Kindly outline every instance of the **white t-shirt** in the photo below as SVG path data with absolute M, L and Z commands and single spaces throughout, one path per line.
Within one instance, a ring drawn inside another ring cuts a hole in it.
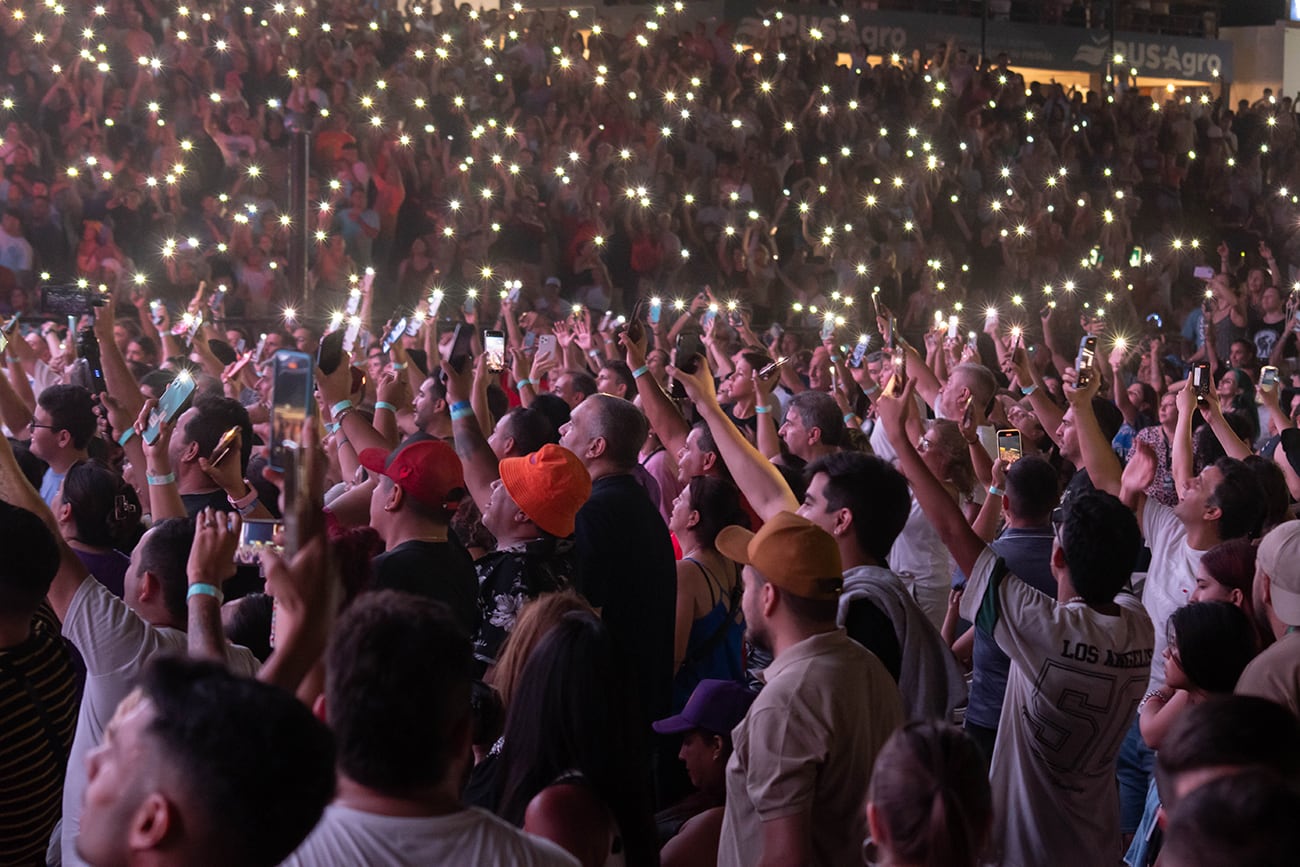
M 168 627 L 156 627 L 146 622 L 122 601 L 92 577 L 88 577 L 74 595 L 63 625 L 63 635 L 75 645 L 85 660 L 87 675 L 76 731 L 68 763 L 63 795 L 62 844 L 62 864 L 82 865 L 75 848 L 84 793 L 87 783 L 86 756 L 101 743 L 104 730 L 121 700 L 131 691 L 135 677 L 154 654 L 164 652 L 187 653 L 187 637 L 184 631 Z M 227 646 L 227 664 L 234 673 L 247 676 L 256 675 L 259 663 L 248 649 L 240 646 Z
M 913 496 L 909 516 L 904 528 L 897 538 L 888 555 L 889 567 L 900 579 L 918 606 L 936 629 L 941 629 L 947 608 L 955 562 L 938 533 Z
M 1204 552 L 1192 549 L 1188 542 L 1186 528 L 1172 509 L 1152 499 L 1146 499 L 1142 518 L 1142 533 L 1152 553 L 1151 564 L 1142 590 L 1142 600 L 1155 628 L 1154 654 L 1150 670 L 1150 688 L 1162 687 L 1165 682 L 1163 655 L 1167 642 L 1167 622 L 1174 611 L 1188 603 L 1188 598 L 1195 588 L 1195 578 Z
M 1009 573 L 991 549 L 986 549 L 973 569 L 961 601 L 961 614 L 991 636 L 1012 661 L 991 769 L 995 811 L 994 862 L 1009 867 L 1092 867 L 1107 860 L 1104 853 L 1120 853 L 1119 803 L 1115 777 L 1117 756 L 1145 689 L 1154 640 L 1152 622 L 1137 599 L 1124 593 L 1117 597 L 1118 615 L 1105 615 L 1081 603 L 1060 604 Z
M 521 867 L 570 867 L 579 863 L 573 856 L 550 841 L 526 833 L 484 810 L 472 807 L 450 815 L 431 817 L 393 817 L 368 813 L 335 804 L 328 807 L 319 823 L 303 843 L 283 864 L 287 867 L 319 867 L 323 865 L 414 865 L 464 864 L 485 865 L 517 865 Z

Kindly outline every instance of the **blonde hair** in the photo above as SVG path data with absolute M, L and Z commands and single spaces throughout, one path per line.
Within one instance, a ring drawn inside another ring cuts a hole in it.
M 524 668 L 533 650 L 547 633 L 567 614 L 577 611 L 595 614 L 594 609 L 575 590 L 544 594 L 523 606 L 495 664 L 483 680 L 496 689 L 505 707 L 509 706 Z
M 949 420 L 938 419 L 928 422 L 927 437 L 932 447 L 943 455 L 947 469 L 945 481 L 954 485 L 963 498 L 969 498 L 975 488 L 976 476 L 968 445 L 956 422 Z

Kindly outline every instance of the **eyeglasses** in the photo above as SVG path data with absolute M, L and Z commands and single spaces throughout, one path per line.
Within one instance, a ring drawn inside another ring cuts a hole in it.
M 1052 512 L 1050 518 L 1054 534 L 1059 544 L 1064 548 L 1063 533 L 1063 526 L 1065 518 L 1064 509 L 1061 507 L 1057 507 Z
M 38 428 L 43 429 L 54 430 L 58 429 L 57 426 L 37 424 L 34 420 L 28 423 L 28 430 L 33 431 Z

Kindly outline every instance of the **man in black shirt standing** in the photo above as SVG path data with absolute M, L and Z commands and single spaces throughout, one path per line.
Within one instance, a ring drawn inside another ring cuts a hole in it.
M 367 589 L 394 589 L 418 594 L 446 603 L 467 635 L 473 635 L 478 625 L 477 582 L 471 557 L 449 529 L 449 522 L 466 491 L 461 463 L 451 446 L 438 440 L 423 440 L 402 446 L 387 455 L 382 448 L 365 448 L 358 457 L 362 466 L 379 477 L 371 499 L 370 522 L 384 540 L 387 550 L 373 560 L 374 576 Z
M 645 724 L 668 715 L 670 709 L 676 596 L 675 559 L 667 528 L 655 505 L 632 474 L 649 427 L 643 415 L 630 401 L 598 393 L 587 398 L 573 411 L 570 422 L 561 428 L 561 445 L 573 452 L 586 467 L 592 479 L 592 494 L 577 515 L 575 533 L 579 590 L 598 609 L 620 652 L 622 665 L 635 684 Z

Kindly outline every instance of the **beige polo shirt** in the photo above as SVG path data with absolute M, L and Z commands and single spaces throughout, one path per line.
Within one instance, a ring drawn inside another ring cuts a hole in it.
M 727 798 L 718 854 L 719 867 L 747 867 L 761 860 L 763 844 L 763 822 L 805 813 L 809 816 L 815 865 L 841 865 L 862 863 L 861 847 L 866 836 L 865 800 L 875 758 L 886 740 L 904 721 L 901 698 L 894 681 L 878 658 L 848 637 L 841 629 L 811 637 L 784 651 L 765 672 L 765 685 L 745 718 L 732 732 L 734 751 L 727 766 Z
M 1236 694 L 1263 697 L 1286 707 L 1295 714 L 1300 715 L 1300 632 L 1290 632 L 1257 656 L 1245 669 L 1239 679 L 1235 689 Z

